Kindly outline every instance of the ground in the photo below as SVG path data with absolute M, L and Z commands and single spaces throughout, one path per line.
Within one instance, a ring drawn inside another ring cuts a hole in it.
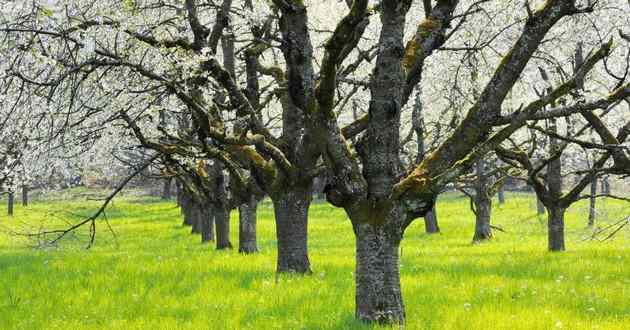
M 212 245 L 201 245 L 199 236 L 191 236 L 189 228 L 184 227 L 175 203 L 148 197 L 130 195 L 116 200 L 106 215 L 116 236 L 111 233 L 103 220 L 98 223 L 95 246 L 88 250 L 82 248 L 86 241 L 84 234 L 72 237 L 56 248 L 33 248 L 36 241 L 19 238 L 14 232 L 35 231 L 68 220 L 76 220 L 94 211 L 101 202 L 87 200 L 90 194 L 69 194 L 56 193 L 25 208 L 17 205 L 14 218 L 6 218 L 6 205 L 0 206 L 0 329 L 180 329 L 362 329 L 368 327 L 354 321 L 354 239 L 350 224 L 342 210 L 317 202 L 311 207 L 309 229 L 309 250 L 314 273 L 310 276 L 276 276 L 273 214 L 270 202 L 263 203 L 259 210 L 259 255 L 244 256 L 235 251 L 216 251 Z M 442 234 L 424 235 L 422 221 L 416 221 L 407 231 L 402 248 L 401 274 L 408 329 L 630 329 L 630 229 L 625 228 L 610 242 L 583 240 L 593 231 L 586 229 L 586 203 L 573 207 L 567 217 L 567 253 L 546 253 L 546 232 L 543 220 L 536 218 L 533 195 L 508 194 L 506 204 L 495 208 L 493 223 L 504 228 L 491 243 L 471 245 L 474 221 L 467 199 L 448 194 L 439 200 L 438 212 Z M 630 215 L 630 204 L 602 199 L 599 224 L 603 226 Z M 237 215 L 232 213 L 232 243 L 237 244 Z

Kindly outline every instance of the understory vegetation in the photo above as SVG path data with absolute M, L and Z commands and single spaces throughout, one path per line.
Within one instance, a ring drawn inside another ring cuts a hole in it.
M 88 236 L 85 232 L 73 234 L 54 247 L 38 245 L 37 240 L 17 236 L 15 232 L 32 232 L 39 226 L 63 225 L 87 217 L 100 206 L 101 201 L 55 194 L 56 199 L 42 198 L 26 208 L 16 205 L 14 218 L 6 218 L 5 202 L 0 208 L 0 329 L 150 329 L 357 329 L 379 327 L 360 323 L 348 312 L 354 308 L 354 239 L 350 222 L 343 211 L 316 201 L 309 212 L 309 249 L 313 272 L 309 277 L 275 273 L 276 247 L 273 209 L 269 200 L 259 204 L 258 223 L 259 254 L 239 256 L 237 250 L 216 251 L 213 244 L 199 244 L 199 237 L 190 234 L 190 227 L 182 226 L 180 212 L 175 203 L 144 196 L 128 194 L 115 200 L 105 213 L 113 233 L 102 219 L 98 221 L 95 244 L 88 250 L 84 249 Z M 467 198 L 454 194 L 442 195 L 437 206 L 442 234 L 425 235 L 422 221 L 416 221 L 406 233 L 401 248 L 401 277 L 407 315 L 406 327 L 410 329 L 626 329 L 630 328 L 630 268 L 630 230 L 626 227 L 606 242 L 588 239 L 595 229 L 587 229 L 588 205 L 578 202 L 567 212 L 567 253 L 547 253 L 546 218 L 537 218 L 534 195 L 511 193 L 505 204 L 496 206 L 492 223 L 505 231 L 494 230 L 495 236 L 490 242 L 473 245 L 474 219 Z M 602 228 L 630 215 L 630 204 L 602 198 L 595 228 Z M 238 241 L 238 213 L 232 212 L 232 241 Z

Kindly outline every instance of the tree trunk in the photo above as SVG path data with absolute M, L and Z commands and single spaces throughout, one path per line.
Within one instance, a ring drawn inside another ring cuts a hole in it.
M 276 235 L 278 243 L 278 247 L 277 272 L 311 273 L 307 244 L 307 229 L 308 211 L 312 197 L 310 189 L 297 188 L 291 190 L 274 194 L 273 202 L 274 206 L 276 226 Z
M 214 213 L 212 208 L 208 206 L 200 208 L 199 212 L 200 218 L 199 220 L 201 224 L 201 229 L 202 243 L 207 243 L 214 240 Z
M 591 227 L 593 226 L 595 221 L 596 215 L 596 199 L 595 195 L 597 194 L 597 178 L 595 177 L 592 181 L 590 187 L 589 209 L 588 226 Z
M 29 190 L 28 186 L 24 185 L 23 187 L 22 185 L 22 204 L 24 207 L 28 206 L 28 194 Z
M 183 189 L 180 198 L 180 209 L 181 213 L 183 216 L 184 220 L 182 225 L 185 226 L 192 226 L 193 224 L 193 216 L 192 211 L 193 205 L 192 200 L 188 194 Z
M 8 203 L 7 208 L 8 212 L 8 216 L 12 216 L 13 215 L 14 203 L 14 192 L 9 192 L 8 197 Z
M 162 194 L 161 199 L 166 200 L 170 200 L 171 198 L 171 186 L 172 178 L 168 178 L 164 180 L 163 190 Z
M 549 251 L 565 251 L 564 234 L 564 217 L 565 209 L 558 207 L 550 207 L 548 210 L 548 247 Z
M 485 193 L 475 195 L 475 212 L 476 210 L 475 232 L 473 238 L 473 243 L 478 243 L 492 238 L 492 232 L 490 224 L 492 201 Z
M 540 216 L 545 214 L 545 207 L 543 203 L 542 203 L 538 197 L 536 197 L 537 203 L 537 214 Z
M 197 202 L 193 202 L 191 207 L 189 211 L 190 213 L 190 219 L 192 228 L 191 229 L 191 234 L 197 234 L 201 233 L 201 226 L 202 228 L 201 220 L 202 218 L 200 213 L 201 211 L 200 207 Z
M 216 246 L 217 250 L 227 249 L 231 249 L 232 245 L 230 241 L 230 210 L 222 206 L 214 208 L 214 216 L 216 228 Z
M 505 192 L 503 187 L 500 187 L 497 193 L 498 201 L 499 205 L 503 205 L 505 202 Z
M 425 222 L 425 232 L 429 234 L 435 233 L 439 233 L 440 232 L 440 228 L 439 228 L 436 210 L 435 204 L 430 211 L 426 214 L 424 218 Z
M 258 203 L 253 193 L 249 200 L 249 201 L 239 206 L 239 252 L 246 254 L 254 253 L 258 252 L 256 232 L 257 203 Z
M 357 319 L 366 322 L 393 323 L 404 323 L 405 314 L 400 285 L 399 264 L 399 242 L 392 241 L 386 234 L 382 226 L 377 227 L 367 223 L 356 223 L 354 227 L 356 239 L 356 269 L 355 273 L 356 291 L 356 306 L 355 315 Z

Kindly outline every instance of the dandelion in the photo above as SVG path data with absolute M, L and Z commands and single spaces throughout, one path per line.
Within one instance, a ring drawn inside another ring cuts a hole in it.
M 464 309 L 468 311 L 469 310 L 470 310 L 472 306 L 471 303 L 466 302 L 465 304 L 464 302 Z
M 555 327 L 560 329 L 563 328 L 563 323 L 561 321 L 557 321 L 555 324 Z

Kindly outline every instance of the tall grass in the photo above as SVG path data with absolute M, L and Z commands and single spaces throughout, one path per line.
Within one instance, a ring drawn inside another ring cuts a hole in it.
M 261 204 L 259 211 L 259 254 L 244 256 L 234 251 L 215 251 L 213 245 L 200 245 L 200 238 L 189 234 L 190 228 L 182 227 L 179 211 L 173 203 L 145 197 L 129 196 L 115 201 L 106 214 L 115 236 L 103 221 L 99 219 L 95 246 L 85 251 L 86 231 L 70 237 L 59 247 L 34 248 L 37 242 L 13 234 L 58 226 L 65 221 L 75 221 L 95 210 L 99 201 L 45 199 L 25 208 L 17 205 L 14 218 L 7 218 L 4 204 L 0 211 L 0 329 L 180 329 L 360 329 L 369 327 L 354 321 L 354 239 L 350 224 L 343 211 L 321 203 L 315 203 L 310 210 L 309 247 L 314 274 L 310 276 L 276 276 L 273 210 L 269 202 Z M 536 217 L 534 200 L 531 195 L 510 194 L 505 205 L 495 207 L 492 221 L 507 232 L 496 232 L 492 242 L 471 246 L 474 222 L 467 200 L 456 195 L 446 195 L 437 206 L 442 234 L 424 235 L 422 220 L 417 220 L 407 231 L 402 246 L 401 276 L 409 329 L 630 329 L 630 230 L 623 230 L 610 242 L 583 241 L 592 230 L 586 229 L 586 204 L 575 205 L 567 215 L 567 253 L 547 253 L 545 221 Z M 598 224 L 603 226 L 630 214 L 630 205 L 610 200 L 603 200 Z M 232 213 L 232 242 L 237 243 L 237 213 Z

